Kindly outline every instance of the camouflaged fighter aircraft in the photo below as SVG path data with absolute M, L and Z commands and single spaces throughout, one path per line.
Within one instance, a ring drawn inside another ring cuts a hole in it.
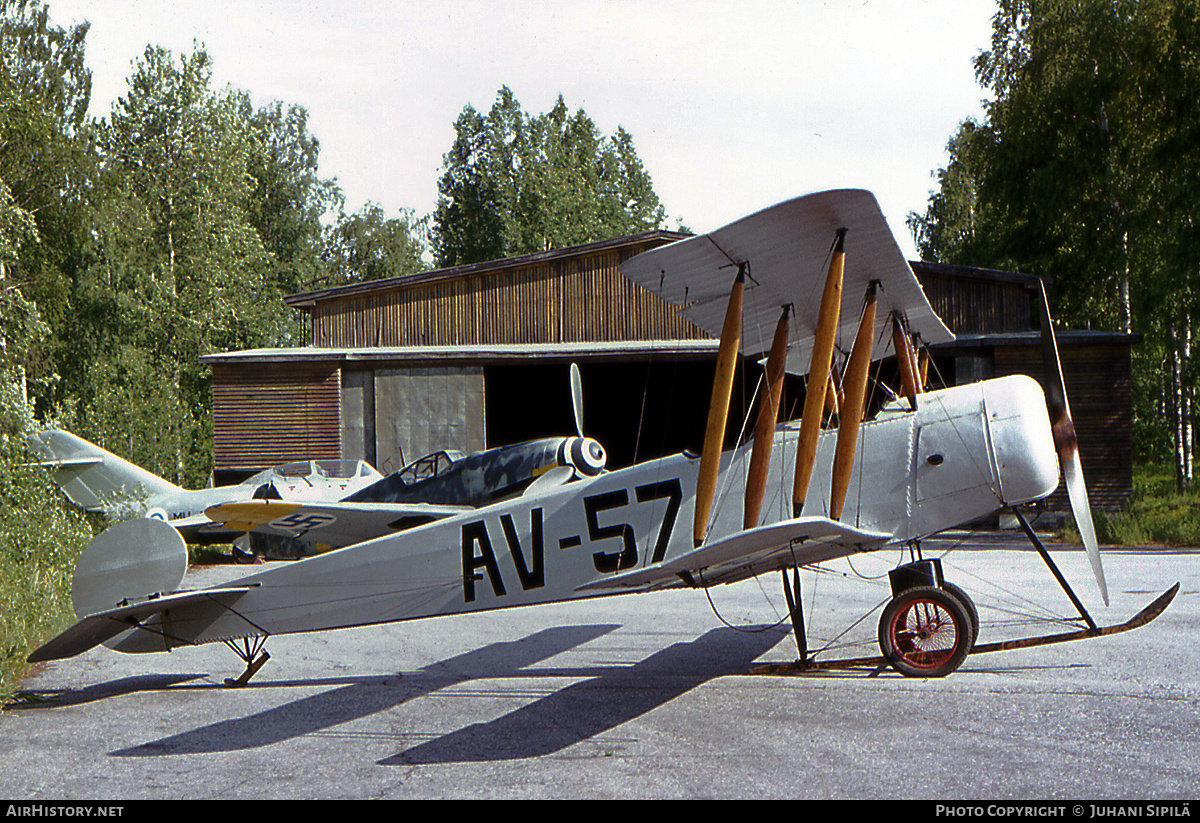
M 1058 486 L 1061 467 L 1102 598 L 1108 598 L 1049 316 L 1043 318 L 1049 392 L 1029 377 L 1009 376 L 941 390 L 925 390 L 912 347 L 953 339 L 931 308 L 870 192 L 838 189 L 789 200 L 714 231 L 647 252 L 621 265 L 624 275 L 679 306 L 682 315 L 721 338 L 702 454 L 681 453 L 606 472 L 548 471 L 518 496 L 376 537 L 207 589 L 181 590 L 183 544 L 175 531 L 146 520 L 144 533 L 104 533 L 84 552 L 76 572 L 77 624 L 32 653 L 31 662 L 70 657 L 101 643 L 121 652 L 157 652 L 221 640 L 243 659 L 247 670 L 233 684 L 245 683 L 269 657 L 263 647 L 267 637 L 629 592 L 717 586 L 768 573 L 781 573 L 799 653 L 794 671 L 843 666 L 894 669 L 908 676 L 943 676 L 957 669 L 969 654 L 1090 637 L 1140 627 L 1163 611 L 1178 585 L 1125 624 L 1098 627 L 1080 605 L 1082 627 L 1065 633 L 981 645 L 977 612 L 962 589 L 943 578 L 938 559 L 921 556 L 920 540 L 954 526 L 1046 497 Z M 807 651 L 797 568 L 885 548 L 904 549 L 911 559 L 890 573 L 892 594 L 878 621 L 879 657 L 827 661 Z M 767 355 L 756 426 L 750 442 L 722 451 L 733 375 L 738 357 Z M 870 362 L 896 356 L 902 380 L 899 396 L 864 420 Z M 779 422 L 782 379 L 786 372 L 809 375 L 801 419 Z M 211 508 L 207 515 L 232 527 L 259 527 L 250 506 L 271 506 L 271 500 Z M 353 502 L 333 515 L 339 522 L 369 519 L 376 503 Z M 836 364 L 838 424 L 827 427 L 825 409 Z M 294 521 L 296 535 L 320 524 Z M 1063 588 L 1074 594 L 1043 551 Z
M 254 496 L 263 502 L 234 503 L 219 510 L 226 527 L 248 532 L 250 551 L 267 558 L 299 558 L 425 524 L 523 494 L 536 482 L 554 482 L 561 477 L 593 477 L 605 468 L 607 454 L 597 441 L 580 436 L 545 438 L 468 454 L 456 451 L 440 451 L 421 458 L 336 502 L 303 503 L 275 494 L 272 488 L 261 489 Z M 578 387 L 578 370 L 572 365 L 572 384 Z

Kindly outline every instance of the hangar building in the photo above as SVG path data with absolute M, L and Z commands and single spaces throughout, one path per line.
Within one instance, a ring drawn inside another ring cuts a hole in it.
M 366 459 L 386 474 L 425 454 L 444 449 L 473 451 L 536 437 L 573 434 L 568 368 L 578 362 L 584 382 L 584 432 L 605 444 L 611 468 L 701 445 L 718 341 L 679 316 L 672 306 L 618 273 L 619 263 L 641 252 L 687 235 L 661 230 L 552 251 L 291 295 L 285 301 L 311 317 L 311 342 L 304 348 L 250 350 L 204 357 L 213 370 L 214 472 L 216 483 L 230 482 L 263 468 L 298 459 Z M 918 262 L 911 264 L 934 308 L 958 339 L 934 350 L 932 382 L 948 385 L 1019 372 L 1042 379 L 1040 340 L 1035 328 L 1037 279 L 1026 275 Z M 1081 331 L 1059 333 L 1060 350 L 1093 506 L 1118 509 L 1131 494 L 1132 436 L 1130 349 L 1136 335 Z M 751 402 L 760 367 L 746 361 L 739 370 L 731 419 L 739 421 Z M 787 397 L 794 405 L 802 396 L 802 382 L 789 383 Z M 1052 508 L 1067 509 L 1062 488 L 1051 500 Z M 730 426 L 729 445 L 739 436 Z

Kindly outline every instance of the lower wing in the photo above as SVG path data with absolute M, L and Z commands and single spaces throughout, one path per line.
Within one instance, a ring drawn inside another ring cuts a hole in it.
M 583 585 L 577 591 L 638 588 L 656 588 L 681 585 L 704 586 L 734 582 L 765 572 L 818 562 L 880 547 L 892 539 L 892 534 L 861 530 L 824 517 L 802 517 L 742 531 L 707 544 L 663 564 L 628 572 Z

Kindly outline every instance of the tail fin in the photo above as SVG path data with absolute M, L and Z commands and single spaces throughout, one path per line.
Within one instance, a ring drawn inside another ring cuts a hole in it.
M 28 437 L 26 443 L 30 451 L 39 457 L 43 466 L 53 469 L 55 481 L 70 500 L 77 505 L 90 511 L 109 511 L 155 494 L 181 491 L 178 486 L 83 439 L 62 429 L 48 429 Z

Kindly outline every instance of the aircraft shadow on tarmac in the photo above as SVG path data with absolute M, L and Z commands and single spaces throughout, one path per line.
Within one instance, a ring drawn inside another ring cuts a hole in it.
M 321 734 L 339 725 L 386 711 L 412 700 L 476 680 L 500 678 L 584 678 L 491 721 L 474 724 L 421 743 L 378 762 L 382 765 L 425 764 L 519 759 L 554 753 L 619 726 L 717 677 L 744 673 L 752 661 L 782 640 L 783 630 L 748 631 L 725 628 L 715 629 L 690 642 L 675 644 L 637 663 L 575 668 L 525 668 L 615 631 L 618 625 L 588 625 L 550 628 L 518 640 L 495 643 L 398 676 L 373 677 L 242 718 L 224 721 L 110 753 L 121 758 L 223 752 L 260 748 L 304 735 Z
M 174 687 L 179 684 L 204 678 L 205 674 L 150 674 L 133 676 L 97 684 L 79 689 L 39 690 L 32 692 L 19 693 L 14 701 L 3 706 L 3 710 L 44 710 L 84 704 L 140 692 L 152 692 Z
M 469 726 L 418 745 L 380 762 L 380 766 L 509 760 L 550 755 L 603 733 L 663 705 L 716 677 L 743 674 L 756 658 L 779 642 L 785 632 L 768 630 L 748 634 L 733 628 L 714 629 L 691 642 L 674 644 L 631 666 L 600 670 L 589 680 L 577 682 L 491 721 Z

